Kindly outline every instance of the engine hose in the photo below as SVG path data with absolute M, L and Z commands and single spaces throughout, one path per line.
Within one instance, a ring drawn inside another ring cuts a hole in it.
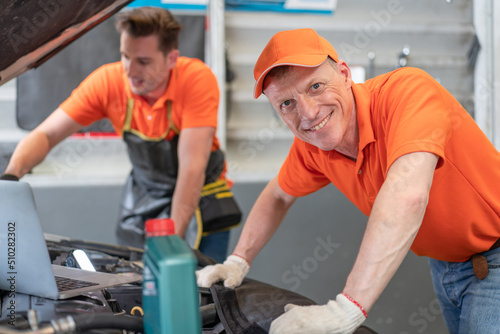
M 99 329 L 118 329 L 136 332 L 143 332 L 143 327 L 142 318 L 123 315 L 101 314 L 95 314 L 89 319 L 89 314 L 82 314 L 80 315 L 69 316 L 52 320 L 50 325 L 42 325 L 38 330 L 26 329 L 18 330 L 4 326 L 0 326 L 0 333 L 5 334 L 18 334 L 22 333 L 29 334 L 68 334 L 79 333 L 86 330 Z
M 208 304 L 206 305 L 200 306 L 200 312 L 202 320 L 202 326 L 204 327 L 220 322 L 215 305 L 213 304 Z
M 142 318 L 125 315 L 101 314 L 96 314 L 89 318 L 89 314 L 83 314 L 81 315 L 75 315 L 53 321 L 52 324 L 56 328 L 58 324 L 54 323 L 59 321 L 63 328 L 65 323 L 70 317 L 74 323 L 74 329 L 78 332 L 94 329 L 119 329 L 137 332 L 143 332 L 143 325 Z M 55 333 L 58 333 L 57 329 Z

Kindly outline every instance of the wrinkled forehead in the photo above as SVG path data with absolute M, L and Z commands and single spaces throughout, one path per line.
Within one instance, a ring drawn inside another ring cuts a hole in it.
M 277 66 L 270 70 L 266 76 L 263 81 L 263 94 L 266 95 L 269 89 L 269 85 L 273 84 L 275 86 L 296 86 L 302 83 L 308 84 L 308 80 L 311 75 L 313 75 L 319 71 L 327 61 L 325 61 L 319 65 L 313 66 L 285 65 Z

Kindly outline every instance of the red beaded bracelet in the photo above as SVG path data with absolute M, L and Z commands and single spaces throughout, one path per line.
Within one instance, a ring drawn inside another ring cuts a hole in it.
M 366 319 L 367 317 L 367 313 L 361 305 L 355 300 L 350 296 L 345 293 L 342 293 L 343 295 L 360 309 L 365 317 Z

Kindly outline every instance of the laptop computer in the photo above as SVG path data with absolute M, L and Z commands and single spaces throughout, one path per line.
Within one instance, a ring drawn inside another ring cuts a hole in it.
M 80 295 L 87 292 L 99 290 L 104 288 L 136 282 L 142 280 L 142 275 L 132 273 L 123 275 L 91 271 L 52 264 L 36 208 L 36 205 L 31 187 L 28 183 L 13 181 L 0 181 L 0 289 L 13 293 L 22 293 L 52 299 L 65 299 Z M 65 282 L 62 287 L 58 288 L 57 280 Z M 71 285 L 67 281 L 72 281 Z

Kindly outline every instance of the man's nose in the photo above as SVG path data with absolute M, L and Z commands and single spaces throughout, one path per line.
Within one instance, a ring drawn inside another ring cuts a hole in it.
M 125 65 L 125 71 L 126 69 L 127 76 L 131 77 L 137 74 L 137 65 L 132 61 L 128 61 Z
M 299 117 L 303 120 L 311 120 L 315 119 L 317 114 L 318 114 L 319 108 L 316 103 L 314 103 L 313 99 L 310 98 L 306 96 L 302 96 L 296 99 L 297 103 L 297 108 L 299 113 Z

